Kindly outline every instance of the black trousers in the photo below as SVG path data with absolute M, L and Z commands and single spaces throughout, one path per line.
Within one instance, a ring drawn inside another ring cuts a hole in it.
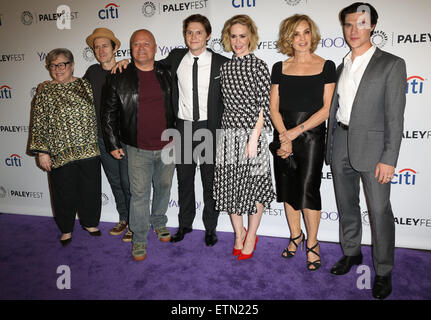
M 195 176 L 197 165 L 197 159 L 191 155 L 199 145 L 199 150 L 203 147 L 202 143 L 204 140 L 205 146 L 205 151 L 198 152 L 199 166 L 203 191 L 204 206 L 202 215 L 204 226 L 207 231 L 215 231 L 217 225 L 219 213 L 215 208 L 215 201 L 213 197 L 214 165 L 215 158 L 214 149 L 215 137 L 212 137 L 212 143 L 203 138 L 198 141 L 192 141 L 193 136 L 198 129 L 207 129 L 207 121 L 190 122 L 179 119 L 177 121 L 177 128 L 181 136 L 181 162 L 176 164 L 177 171 L 178 189 L 179 203 L 180 207 L 179 212 L 179 227 L 184 227 L 191 228 L 196 214 L 195 185 Z M 204 156 L 209 156 L 204 152 L 209 152 L 214 153 L 209 157 L 211 159 L 210 163 L 205 163 L 204 159 L 209 159 Z
M 49 173 L 51 194 L 52 203 L 54 211 L 54 217 L 57 224 L 62 233 L 69 233 L 73 231 L 76 214 L 78 214 L 81 225 L 85 227 L 95 227 L 99 224 L 101 213 L 101 173 L 100 156 L 89 159 L 74 161 L 59 168 L 54 169 Z

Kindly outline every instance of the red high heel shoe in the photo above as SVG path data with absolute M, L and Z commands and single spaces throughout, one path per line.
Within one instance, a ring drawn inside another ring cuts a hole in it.
M 233 251 L 233 256 L 238 256 L 241 254 L 241 250 L 243 249 L 236 249 L 234 246 Z M 247 231 L 245 227 L 244 226 L 244 230 L 246 233 L 244 237 L 243 244 L 244 245 L 245 240 L 247 236 Z
M 244 260 L 248 259 L 252 257 L 255 250 L 256 250 L 256 246 L 258 241 L 258 236 L 256 236 L 254 248 L 252 252 L 250 253 L 252 254 L 243 254 L 242 251 L 238 257 L 238 260 Z

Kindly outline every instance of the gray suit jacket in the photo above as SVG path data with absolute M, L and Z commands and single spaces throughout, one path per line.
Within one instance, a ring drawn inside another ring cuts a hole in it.
M 373 171 L 379 162 L 396 167 L 403 131 L 404 113 L 406 98 L 406 66 L 404 60 L 401 58 L 376 48 L 376 49 L 363 75 L 354 100 L 351 113 L 348 135 L 348 149 L 349 157 L 352 167 L 358 171 Z M 330 165 L 332 156 L 333 144 L 333 133 L 337 125 L 336 114 L 339 106 L 338 99 L 338 80 L 343 69 L 344 62 L 337 69 L 337 84 L 331 104 L 326 141 L 326 149 L 325 162 Z

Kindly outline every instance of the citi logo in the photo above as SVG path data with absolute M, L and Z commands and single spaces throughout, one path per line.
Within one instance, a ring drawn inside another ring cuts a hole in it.
M 0 99 L 10 99 L 12 98 L 11 91 L 12 88 L 7 85 L 4 85 L 0 87 Z
M 5 160 L 5 164 L 9 167 L 21 167 L 22 165 L 21 158 L 22 157 L 17 154 L 11 154 L 10 157 L 6 158 Z
M 236 8 L 253 7 L 255 7 L 255 0 L 232 0 L 232 6 Z
M 103 20 L 108 19 L 115 19 L 119 18 L 119 12 L 118 10 L 119 6 L 114 3 L 110 3 L 106 5 L 104 9 L 99 10 L 98 15 L 99 18 Z
M 414 170 L 409 168 L 405 168 L 405 169 L 400 170 L 398 174 L 394 174 L 394 176 L 391 182 L 392 184 L 407 185 L 415 185 L 417 172 Z
M 407 83 L 406 94 L 412 93 L 413 94 L 422 94 L 423 92 L 423 87 L 425 79 L 419 76 L 411 76 L 407 78 Z

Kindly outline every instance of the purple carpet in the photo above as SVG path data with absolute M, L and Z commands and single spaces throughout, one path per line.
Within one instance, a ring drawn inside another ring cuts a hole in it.
M 260 236 L 254 258 L 244 261 L 238 261 L 232 255 L 233 233 L 218 232 L 219 242 L 212 248 L 204 246 L 204 231 L 196 230 L 186 235 L 183 241 L 175 244 L 158 242 L 156 234 L 150 232 L 147 257 L 144 262 L 135 262 L 131 255 L 131 244 L 122 242 L 120 237 L 108 235 L 113 223 L 100 223 L 102 237 L 94 238 L 84 231 L 76 220 L 72 243 L 64 249 L 59 242 L 60 232 L 52 218 L 22 215 L 0 214 L 0 299 L 54 299 L 58 300 L 81 299 L 95 299 L 194 300 L 288 300 L 292 299 L 319 300 L 360 300 L 372 299 L 371 289 L 374 277 L 371 256 L 371 247 L 363 246 L 364 261 L 362 266 L 354 267 L 346 276 L 335 276 L 329 273 L 332 266 L 342 255 L 340 244 L 321 242 L 322 267 L 318 271 L 310 272 L 306 270 L 306 251 L 299 251 L 293 259 L 282 259 L 281 253 L 288 243 L 288 239 Z M 416 300 L 431 299 L 431 276 L 429 269 L 431 262 L 431 252 L 397 248 L 393 276 L 393 291 L 389 299 L 409 299 Z M 70 267 L 70 289 L 58 289 L 57 280 L 64 275 L 64 271 L 57 271 L 59 266 Z

